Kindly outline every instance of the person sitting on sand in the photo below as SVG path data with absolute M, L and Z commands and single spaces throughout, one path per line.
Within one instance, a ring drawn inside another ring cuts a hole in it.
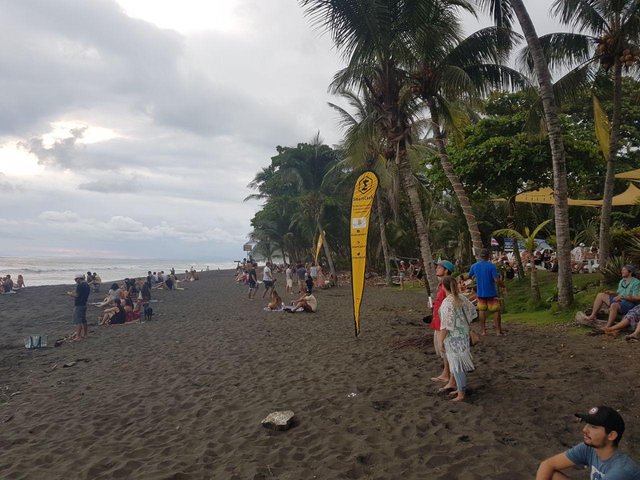
M 108 294 L 101 303 L 95 305 L 100 308 L 113 303 L 115 299 L 119 299 L 121 295 L 121 291 L 118 284 L 114 282 L 109 289 Z
M 92 281 L 89 283 L 92 288 L 94 292 L 99 292 L 102 281 L 100 276 L 95 272 L 93 272 L 92 277 Z
M 290 313 L 302 312 L 306 312 L 313 313 L 317 311 L 317 300 L 313 294 L 303 294 L 299 299 L 295 301 L 291 307 L 285 307 L 284 309 Z
M 635 267 L 631 265 L 625 265 L 621 271 L 621 278 L 616 292 L 609 291 L 598 293 L 595 298 L 592 309 L 591 315 L 587 315 L 582 312 L 576 313 L 576 321 L 580 323 L 595 323 L 597 314 L 603 305 L 608 306 L 609 310 L 608 321 L 604 328 L 612 327 L 619 313 L 624 315 L 632 309 L 636 304 L 640 302 L 640 280 L 634 277 Z
M 190 272 L 191 277 L 191 281 L 195 281 L 199 280 L 199 277 L 194 267 L 192 265 Z
M 605 334 L 617 337 L 620 333 L 620 331 L 629 328 L 635 331 L 640 326 L 640 303 L 627 312 L 620 322 L 609 327 L 603 327 L 602 330 Z M 625 337 L 626 340 L 631 341 L 636 338 L 634 333 Z
M 126 321 L 125 322 L 126 324 L 135 323 L 139 322 L 141 315 L 140 310 L 136 310 L 134 303 L 128 298 L 125 302 L 124 308 Z
M 281 297 L 279 295 L 275 289 L 273 289 L 271 294 L 270 301 L 265 309 L 267 310 L 276 311 L 282 310 L 283 306 L 283 302 Z
M 588 466 L 591 480 L 640 480 L 640 466 L 628 455 L 618 450 L 618 446 L 625 429 L 625 424 L 620 414 L 613 408 L 606 406 L 598 406 L 590 409 L 587 414 L 574 414 L 586 424 L 582 429 L 584 442 L 541 462 L 536 475 L 536 480 L 561 480 L 570 478 L 560 471 L 579 465 Z
M 442 335 L 438 335 L 440 351 L 445 353 L 451 373 L 455 380 L 456 391 L 452 393 L 452 401 L 461 401 L 465 399 L 466 381 L 466 372 L 474 370 L 474 366 L 470 349 L 470 323 L 477 315 L 476 309 L 466 297 L 460 294 L 456 280 L 450 276 L 445 276 L 442 280 L 442 286 L 446 294 L 439 311 Z
M 17 278 L 17 281 L 15 287 L 14 285 L 14 289 L 26 288 L 24 287 L 26 287 L 23 276 L 22 274 L 19 274 Z
M 3 284 L 4 289 L 4 293 L 8 293 L 13 291 L 14 283 L 12 279 L 11 280 L 11 275 L 7 274 L 5 278 Z
M 98 318 L 98 325 L 107 325 L 112 324 L 124 323 L 126 317 L 124 309 L 119 298 L 114 299 L 114 307 L 109 308 L 105 310 L 103 316 Z

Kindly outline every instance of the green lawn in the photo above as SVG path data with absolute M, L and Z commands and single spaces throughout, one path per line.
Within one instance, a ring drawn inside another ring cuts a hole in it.
M 557 291 L 557 274 L 544 271 L 538 271 L 538 280 L 543 304 L 536 308 L 532 307 L 530 303 L 531 293 L 530 280 L 529 276 L 524 280 L 520 281 L 516 279 L 507 282 L 507 293 L 505 301 L 505 312 L 503 317 L 506 322 L 514 322 L 541 325 L 549 325 L 571 321 L 575 316 L 576 311 L 591 306 L 595 295 L 602 290 L 600 286 L 601 275 L 596 273 L 592 274 L 577 274 L 573 275 L 575 298 L 575 306 L 567 311 L 560 311 L 554 299 Z M 605 288 L 615 290 L 616 286 L 612 285 Z

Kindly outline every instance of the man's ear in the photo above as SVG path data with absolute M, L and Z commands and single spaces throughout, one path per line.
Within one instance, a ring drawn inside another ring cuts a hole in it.
M 618 438 L 618 434 L 616 431 L 612 431 L 607 434 L 608 441 L 609 439 L 612 443 L 613 442 Z

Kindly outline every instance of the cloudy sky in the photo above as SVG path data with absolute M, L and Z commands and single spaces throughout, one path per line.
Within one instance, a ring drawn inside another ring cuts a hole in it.
M 328 38 L 314 31 L 295 0 L 0 0 L 0 28 L 3 32 L 0 59 L 0 255 L 63 255 L 113 257 L 150 257 L 228 259 L 238 257 L 250 229 L 249 223 L 259 204 L 242 200 L 251 193 L 246 187 L 258 170 L 268 165 L 277 145 L 291 145 L 311 139 L 318 130 L 328 145 L 341 141 L 334 114 L 327 106 L 327 86 L 341 63 Z M 555 28 L 547 13 L 550 0 L 525 1 L 541 34 Z M 466 19 L 469 33 L 486 23 L 486 19 Z

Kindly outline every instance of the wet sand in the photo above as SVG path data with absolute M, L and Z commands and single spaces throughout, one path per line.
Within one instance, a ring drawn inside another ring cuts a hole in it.
M 640 452 L 640 421 L 636 403 L 640 386 L 637 375 L 640 346 L 617 339 L 585 336 L 568 327 L 535 328 L 510 323 L 508 338 L 486 337 L 473 352 L 477 370 L 469 375 L 470 392 L 464 404 L 451 404 L 429 379 L 440 372 L 429 340 L 426 348 L 398 347 L 400 343 L 431 333 L 421 321 L 424 298 L 419 292 L 370 287 L 366 290 L 362 310 L 362 336 L 354 339 L 350 285 L 316 293 L 320 307 L 315 315 L 262 311 L 267 301 L 247 301 L 245 287 L 234 284 L 232 272 L 205 272 L 184 291 L 154 291 L 154 321 L 141 324 L 98 328 L 95 320 L 99 309 L 89 306 L 90 339 L 53 348 L 54 340 L 71 332 L 72 299 L 63 295 L 69 286 L 32 287 L 12 296 L 0 295 L 0 479 L 406 479 L 532 479 L 540 460 L 580 441 L 580 425 L 572 414 L 603 403 L 619 408 L 628 426 L 620 446 L 638 459 Z M 273 410 L 294 410 L 297 424 L 287 432 L 273 432 L 262 427 L 260 421 Z M 23 335 L 48 334 L 50 349 L 25 350 Z M 100 299 L 105 293 L 91 295 L 90 302 Z M 578 471 L 574 478 L 588 478 Z

